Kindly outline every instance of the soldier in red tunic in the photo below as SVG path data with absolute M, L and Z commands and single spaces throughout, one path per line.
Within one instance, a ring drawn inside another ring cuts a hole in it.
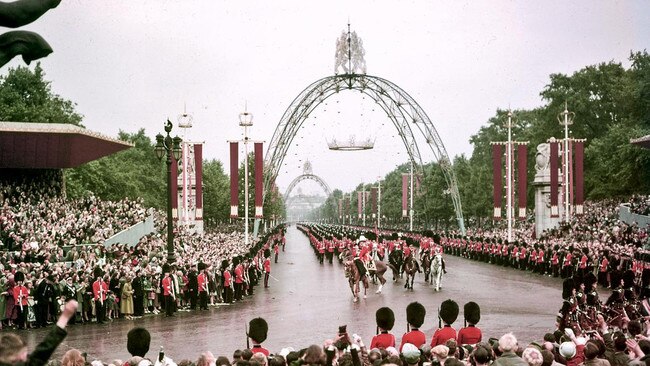
M 208 310 L 208 280 L 209 282 L 208 276 L 206 272 L 206 264 L 202 262 L 198 264 L 199 274 L 197 279 L 198 283 L 199 303 L 199 308 L 203 310 Z
M 418 302 L 412 302 L 406 307 L 407 320 L 408 324 L 411 328 L 411 330 L 403 335 L 400 345 L 399 351 L 402 352 L 403 346 L 407 343 L 413 344 L 418 348 L 426 343 L 426 335 L 418 329 L 422 326 L 426 314 L 426 310 L 424 306 Z
M 223 301 L 228 304 L 232 303 L 233 299 L 233 282 L 232 275 L 229 263 L 226 259 L 222 262 L 223 278 Z
M 23 284 L 25 275 L 19 271 L 15 273 L 14 278 L 16 284 L 13 288 L 11 295 L 13 296 L 15 303 L 15 307 L 17 310 L 17 318 L 16 322 L 18 326 L 18 329 L 25 329 L 26 325 L 28 306 L 29 291 Z
M 266 250 L 268 251 L 265 251 L 265 259 L 263 263 L 264 277 L 264 288 L 268 288 L 269 287 L 268 282 L 270 276 L 271 268 L 270 251 Z
M 105 322 L 106 312 L 106 303 L 107 295 L 109 288 L 107 283 L 102 279 L 104 272 L 98 267 L 96 267 L 93 274 L 96 279 L 92 286 L 93 293 L 96 309 L 96 315 L 97 323 L 102 324 Z
M 165 313 L 167 317 L 174 316 L 173 311 L 174 307 L 174 303 L 176 298 L 174 291 L 174 287 L 172 279 L 170 276 L 171 268 L 168 264 L 164 264 L 162 270 L 164 274 L 164 278 L 162 280 L 162 286 L 165 304 Z
M 444 326 L 435 331 L 430 346 L 434 347 L 438 345 L 443 345 L 450 339 L 456 339 L 457 333 L 455 329 L 450 325 L 454 323 L 458 316 L 459 310 L 459 305 L 454 301 L 449 299 L 442 302 L 439 312 L 439 321 L 444 322 Z
M 474 302 L 469 302 L 464 305 L 464 315 L 466 326 L 459 330 L 457 340 L 458 344 L 463 345 L 474 345 L 482 341 L 482 333 L 480 329 L 476 325 L 480 319 L 480 308 L 478 304 Z
M 252 319 L 249 323 L 248 331 L 247 335 L 253 343 L 251 350 L 254 354 L 258 352 L 262 353 L 268 357 L 270 353 L 269 350 L 266 349 L 260 344 L 266 340 L 268 332 L 268 324 L 263 318 L 259 317 L 258 318 Z
M 395 339 L 394 335 L 388 332 L 393 328 L 395 320 L 394 313 L 389 307 L 383 307 L 378 309 L 376 313 L 376 320 L 379 333 L 375 336 L 372 339 L 370 348 L 382 348 L 395 347 Z

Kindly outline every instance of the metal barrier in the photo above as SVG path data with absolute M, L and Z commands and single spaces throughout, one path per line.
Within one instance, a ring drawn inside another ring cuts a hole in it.
M 647 227 L 650 223 L 650 216 L 641 215 L 632 213 L 628 203 L 619 205 L 619 219 L 629 225 L 634 224 L 632 223 L 637 223 L 638 227 L 642 228 Z
M 126 229 L 116 234 L 104 241 L 104 246 L 107 247 L 117 243 L 129 245 L 131 247 L 135 246 L 143 236 L 156 232 L 155 231 L 154 217 L 151 213 L 145 220 Z

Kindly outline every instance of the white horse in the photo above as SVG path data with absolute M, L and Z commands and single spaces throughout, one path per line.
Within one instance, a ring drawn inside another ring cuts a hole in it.
M 442 267 L 442 258 L 441 254 L 436 254 L 433 259 L 431 263 L 431 278 L 436 292 L 440 290 L 440 287 L 442 279 L 443 272 Z

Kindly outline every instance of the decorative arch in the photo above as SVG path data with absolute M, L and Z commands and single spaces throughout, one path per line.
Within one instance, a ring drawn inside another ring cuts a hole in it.
M 290 184 L 285 192 L 283 197 L 286 203 L 289 198 L 291 193 L 298 183 L 302 182 L 304 180 L 311 180 L 317 182 L 323 190 L 328 198 L 332 193 L 330 188 L 324 180 L 316 175 L 312 174 L 305 173 L 295 178 Z
M 458 225 L 464 235 L 465 231 L 461 202 L 456 179 L 446 149 L 433 124 L 424 111 L 412 97 L 397 85 L 383 78 L 363 74 L 347 73 L 346 74 L 329 76 L 316 81 L 303 90 L 292 102 L 285 112 L 278 124 L 267 149 L 265 161 L 265 187 L 271 187 L 270 183 L 275 181 L 287 151 L 300 128 L 309 115 L 322 103 L 333 94 L 348 90 L 354 90 L 363 93 L 373 99 L 384 111 L 397 129 L 416 171 L 423 174 L 423 163 L 421 155 L 421 149 L 430 149 L 441 168 L 451 196 L 455 211 Z M 419 146 L 415 138 L 415 132 L 424 137 L 427 146 Z

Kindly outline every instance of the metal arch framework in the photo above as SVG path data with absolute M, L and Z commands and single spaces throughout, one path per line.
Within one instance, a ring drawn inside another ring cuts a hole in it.
M 288 149 L 303 123 L 314 110 L 329 97 L 344 90 L 356 90 L 369 96 L 382 108 L 397 129 L 411 160 L 418 173 L 423 173 L 423 164 L 419 148 L 413 132 L 419 132 L 424 138 L 428 147 L 433 153 L 438 163 L 441 168 L 451 195 L 459 227 L 464 235 L 465 231 L 461 202 L 456 179 L 446 150 L 433 124 L 424 111 L 410 95 L 393 83 L 380 77 L 361 74 L 343 74 L 326 77 L 316 81 L 303 90 L 293 101 L 284 114 L 277 126 L 267 150 L 265 161 L 265 187 L 270 187 L 270 183 L 275 181 Z
M 294 179 L 290 184 L 285 193 L 283 197 L 286 203 L 288 201 L 290 197 L 289 197 L 294 188 L 298 185 L 297 184 L 304 180 L 312 180 L 318 183 L 328 198 L 332 193 L 330 188 L 325 181 L 316 175 L 312 174 L 302 174 Z

